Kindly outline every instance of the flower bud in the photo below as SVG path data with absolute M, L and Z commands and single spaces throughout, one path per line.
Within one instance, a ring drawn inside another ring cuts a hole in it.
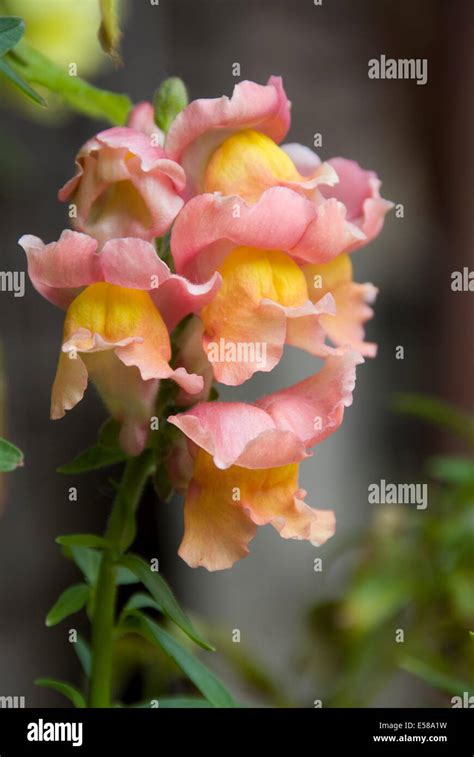
M 188 103 L 188 97 L 186 88 L 182 80 L 177 77 L 170 77 L 164 81 L 156 92 L 154 97 L 155 119 L 158 126 L 166 133 L 171 124 L 179 113 L 185 108 Z

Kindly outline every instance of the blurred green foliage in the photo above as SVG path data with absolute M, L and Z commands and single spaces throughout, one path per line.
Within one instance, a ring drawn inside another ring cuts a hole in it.
M 412 395 L 397 399 L 397 409 L 441 426 L 460 437 L 472 449 L 466 457 L 441 456 L 428 460 L 426 472 L 431 482 L 428 509 L 421 511 L 409 505 L 377 505 L 371 526 L 359 546 L 359 552 L 346 589 L 341 598 L 319 604 L 310 611 L 308 619 L 308 644 L 302 662 L 317 682 L 325 706 L 360 707 L 371 705 L 377 693 L 388 685 L 396 671 L 404 670 L 427 683 L 439 693 L 438 703 L 450 706 L 452 697 L 474 692 L 474 645 L 468 631 L 474 627 L 474 465 L 472 454 L 474 420 L 436 398 Z M 418 706 L 429 706 L 426 700 Z

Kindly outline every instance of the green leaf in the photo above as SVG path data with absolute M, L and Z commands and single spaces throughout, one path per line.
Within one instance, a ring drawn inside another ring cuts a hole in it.
M 121 36 L 119 25 L 118 16 L 117 0 L 100 0 L 101 22 L 98 34 L 100 43 L 103 49 L 112 59 L 117 64 L 121 63 L 119 51 L 119 47 Z
M 96 583 L 100 567 L 101 555 L 100 551 L 88 547 L 76 546 L 72 547 L 64 547 L 66 554 L 72 558 L 83 574 L 90 585 L 95 585 Z M 117 585 L 122 585 L 138 583 L 138 579 L 134 573 L 124 566 L 118 566 L 116 581 Z
M 107 120 L 114 125 L 125 125 L 132 104 L 128 96 L 96 88 L 77 76 L 70 76 L 68 70 L 54 63 L 45 56 L 22 40 L 15 50 L 7 53 L 8 63 L 14 68 L 16 72 L 30 83 L 46 87 L 49 91 L 62 97 L 73 109 L 90 117 Z
M 74 458 L 74 460 L 59 467 L 58 472 L 66 474 L 78 474 L 98 469 L 116 464 L 127 460 L 127 454 L 121 449 L 119 439 L 120 429 L 120 425 L 116 420 L 109 418 L 101 427 L 99 431 L 97 443 Z
M 146 609 L 144 608 L 153 609 L 162 612 L 161 606 L 148 594 L 141 592 L 136 593 L 128 600 L 123 609 L 124 614 L 125 614 L 133 610 Z
M 76 688 L 69 684 L 58 680 L 47 678 L 43 678 L 35 680 L 35 685 L 46 688 L 52 689 L 60 693 L 72 702 L 76 708 L 85 708 L 86 706 L 85 699 L 81 692 L 79 692 Z
M 470 684 L 454 677 L 438 669 L 432 664 L 411 657 L 404 660 L 401 665 L 401 668 L 421 679 L 433 687 L 452 695 L 462 695 L 463 691 L 470 691 Z
M 79 568 L 90 585 L 95 585 L 100 567 L 101 554 L 97 550 L 85 547 L 66 547 L 64 549 L 66 554 L 72 558 L 72 559 Z
M 128 457 L 121 449 L 110 448 L 97 444 L 81 453 L 69 463 L 64 464 L 57 469 L 57 473 L 68 474 L 79 474 L 99 469 L 125 461 Z
M 394 400 L 394 408 L 399 412 L 417 417 L 428 422 L 445 428 L 466 441 L 470 446 L 474 446 L 474 418 L 470 415 L 464 413 L 455 407 L 444 401 L 434 396 L 415 394 L 402 394 L 396 396 Z
M 87 678 L 89 678 L 91 673 L 92 663 L 92 655 L 90 647 L 88 643 L 78 634 L 77 640 L 73 645 L 74 650 L 81 664 L 83 671 Z
M 194 628 L 189 619 L 179 605 L 170 588 L 166 582 L 159 573 L 152 571 L 150 567 L 144 560 L 137 556 L 132 554 L 128 554 L 121 559 L 121 564 L 128 568 L 143 584 L 150 593 L 159 606 L 163 614 L 176 624 L 183 632 L 197 644 L 207 650 L 215 651 L 213 647 L 207 643 L 195 628 Z
M 99 430 L 98 438 L 98 442 L 101 446 L 109 448 L 120 449 L 120 444 L 119 437 L 121 429 L 121 424 L 113 418 L 108 418 L 102 425 Z
M 397 571 L 391 564 L 377 566 L 379 570 L 363 572 L 357 576 L 350 593 L 345 602 L 345 612 L 350 621 L 350 625 L 358 630 L 366 633 L 378 626 L 397 614 L 412 599 L 413 585 L 411 573 L 406 569 Z
M 188 97 L 186 88 L 182 80 L 177 77 L 170 77 L 164 81 L 154 95 L 155 121 L 160 128 L 166 133 L 176 116 L 185 108 L 188 103 Z
M 183 647 L 171 636 L 153 621 L 138 611 L 133 611 L 132 617 L 137 619 L 137 628 L 147 638 L 161 647 L 165 652 L 189 678 L 212 705 L 219 708 L 232 708 L 238 706 L 231 695 L 213 673 L 199 660 Z
M 0 63 L 0 71 L 7 79 L 30 99 L 39 105 L 46 107 L 47 104 L 43 97 L 27 84 L 5 60 L 1 58 Z
M 133 708 L 152 708 L 152 702 L 158 702 L 159 709 L 166 709 L 177 708 L 181 709 L 186 708 L 211 708 L 215 707 L 211 703 L 204 699 L 196 698 L 183 698 L 179 697 L 173 698 L 158 698 L 134 705 Z
M 93 534 L 71 534 L 69 535 L 58 536 L 55 541 L 59 545 L 67 547 L 85 547 L 101 549 L 109 546 L 107 540 L 100 536 Z
M 117 585 L 128 585 L 135 584 L 139 582 L 139 580 L 135 574 L 127 568 L 125 566 L 119 565 L 117 569 L 117 576 L 116 581 Z
M 88 585 L 84 583 L 72 585 L 62 593 L 48 614 L 46 620 L 46 625 L 49 627 L 56 625 L 65 618 L 81 610 L 86 604 L 89 598 L 90 590 Z
M 8 16 L 4 17 L 0 17 L 0 57 L 4 55 L 9 50 L 13 48 L 19 42 L 25 31 L 25 26 L 23 21 L 21 18 L 12 16 Z
M 12 471 L 18 467 L 23 465 L 23 454 L 17 447 L 4 439 L 0 438 L 0 473 Z
M 469 484 L 474 484 L 474 461 L 468 458 L 457 457 L 453 456 L 437 456 L 430 459 L 428 465 L 428 470 L 431 476 L 438 479 L 449 483 L 462 485 Z

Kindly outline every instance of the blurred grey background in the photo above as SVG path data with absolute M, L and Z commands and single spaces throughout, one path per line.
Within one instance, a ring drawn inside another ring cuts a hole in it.
M 380 290 L 375 319 L 368 327 L 369 338 L 379 343 L 379 357 L 360 366 L 354 404 L 337 434 L 325 442 L 302 467 L 301 481 L 313 506 L 335 509 L 339 527 L 333 541 L 321 549 L 282 539 L 270 528 L 260 529 L 247 558 L 228 571 L 213 574 L 188 568 L 176 554 L 182 532 L 182 506 L 176 501 L 157 509 L 150 494 L 140 516 L 148 528 L 140 546 L 147 555 L 159 557 L 162 570 L 189 609 L 227 630 L 240 629 L 242 639 L 289 689 L 312 702 L 318 691 L 302 691 L 295 663 L 306 607 L 318 598 L 343 592 L 348 560 L 328 561 L 333 550 L 368 523 L 367 485 L 381 479 L 407 481 L 424 452 L 439 442 L 390 411 L 391 396 L 397 391 L 432 391 L 472 409 L 474 366 L 468 329 L 473 307 L 472 294 L 450 292 L 450 272 L 472 264 L 473 219 L 468 203 L 472 199 L 473 125 L 472 99 L 466 96 L 473 86 L 472 5 L 467 0 L 447 3 L 436 0 L 324 0 L 321 7 L 308 0 L 160 0 L 158 7 L 145 0 L 129 3 L 122 48 L 125 67 L 115 71 L 108 65 L 93 79 L 98 85 L 129 93 L 133 100 L 150 99 L 156 86 L 170 74 L 183 77 L 192 98 L 230 94 L 237 81 L 247 78 L 263 83 L 272 74 L 281 74 L 293 107 L 290 140 L 311 145 L 315 131 L 323 135 L 322 158 L 345 155 L 376 171 L 383 180 L 383 196 L 404 205 L 404 219 L 389 215 L 381 237 L 353 257 L 357 280 L 373 282 Z M 74 478 L 57 475 L 54 469 L 91 443 L 105 414 L 91 387 L 84 401 L 61 422 L 48 421 L 50 390 L 56 366 L 63 314 L 41 299 L 28 283 L 24 299 L 0 292 L 0 329 L 6 375 L 6 436 L 25 450 L 26 466 L 8 477 L 0 531 L 0 694 L 26 695 L 27 706 L 63 706 L 58 695 L 33 687 L 33 679 L 44 674 L 77 681 L 78 668 L 67 639 L 67 629 L 78 626 L 74 617 L 50 631 L 44 627 L 45 612 L 76 574 L 53 543 L 57 534 L 101 530 L 113 494 L 106 473 Z M 66 208 L 56 200 L 56 191 L 72 173 L 75 151 L 102 125 L 73 115 L 57 125 L 33 119 L 13 108 L 0 91 L 4 104 L 0 129 L 2 270 L 25 270 L 25 261 L 16 239 L 29 232 L 51 242 L 67 224 Z M 309 357 L 292 349 L 272 375 L 258 375 L 247 385 L 222 395 L 250 399 L 310 375 L 315 366 Z M 381 56 L 428 59 L 428 83 L 368 80 L 368 59 Z M 399 679 L 380 696 L 379 704 L 428 705 L 422 690 Z M 78 486 L 78 502 L 68 501 L 68 486 Z M 314 572 L 313 559 L 323 557 L 323 573 Z M 231 76 L 234 62 L 241 63 L 241 79 Z M 405 346 L 405 360 L 394 358 L 397 345 Z

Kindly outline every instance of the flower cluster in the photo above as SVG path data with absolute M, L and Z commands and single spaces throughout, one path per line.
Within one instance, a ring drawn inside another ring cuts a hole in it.
M 89 140 L 77 154 L 75 176 L 59 191 L 59 198 L 69 204 L 74 230 L 64 230 L 58 241 L 47 244 L 30 234 L 21 238 L 32 284 L 45 298 L 66 311 L 61 351 L 52 393 L 51 418 L 60 418 L 81 400 L 90 376 L 112 416 L 121 423 L 120 445 L 130 455 L 138 455 L 150 441 L 150 425 L 164 378 L 177 385 L 166 427 L 174 429 L 165 461 L 174 487 L 185 493 L 185 534 L 179 553 L 189 565 L 221 570 L 245 555 L 258 525 L 271 524 L 284 538 L 305 539 L 319 546 L 335 532 L 334 513 L 310 508 L 298 483 L 298 465 L 317 444 L 338 428 L 352 399 L 356 365 L 375 353 L 375 345 L 364 340 L 364 323 L 371 317 L 376 288 L 353 281 L 350 253 L 371 241 L 379 232 L 391 204 L 380 196 L 377 175 L 342 157 L 323 162 L 309 149 L 297 144 L 281 144 L 290 126 L 290 105 L 280 79 L 272 76 L 265 86 L 246 81 L 236 85 L 232 98 L 194 100 L 177 115 L 165 136 L 155 124 L 152 104 L 142 103 L 133 108 L 127 126 L 108 129 Z M 213 382 L 239 386 L 258 371 L 269 372 L 279 363 L 286 343 L 325 360 L 316 375 L 250 404 L 210 400 Z M 163 255 L 170 229 L 168 265 Z

